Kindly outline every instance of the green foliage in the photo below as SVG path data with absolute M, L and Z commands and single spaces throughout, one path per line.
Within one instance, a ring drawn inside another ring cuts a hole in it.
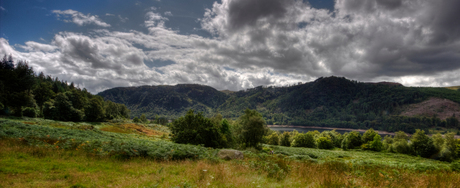
M 138 117 L 134 117 L 133 120 L 134 123 L 140 123 L 141 122 L 139 118 Z
M 291 146 L 291 142 L 290 133 L 288 132 L 284 132 L 280 137 L 280 145 L 283 146 L 287 146 L 287 147 Z
M 0 63 L 0 102 L 7 109 L 0 111 L 0 114 L 22 116 L 24 112 L 33 117 L 38 116 L 44 116 L 45 118 L 66 121 L 80 121 L 86 119 L 90 121 L 101 121 L 106 119 L 123 118 L 129 117 L 129 111 L 125 105 L 108 102 L 105 104 L 103 100 L 98 105 L 102 104 L 103 111 L 109 107 L 110 114 L 106 117 L 100 117 L 100 114 L 86 113 L 97 117 L 85 117 L 85 113 L 87 106 L 94 107 L 94 104 L 88 104 L 89 100 L 95 97 L 84 89 L 76 88 L 72 82 L 70 85 L 65 81 L 61 81 L 57 78 L 53 78 L 46 76 L 41 72 L 37 76 L 27 62 L 19 61 L 16 65 L 12 64 L 13 58 L 11 57 L 8 59 L 3 58 Z M 39 109 L 33 114 L 32 110 L 27 108 Z M 27 112 L 22 110 L 27 109 Z
M 345 135 L 341 146 L 344 150 L 357 148 L 361 146 L 362 142 L 361 134 L 360 133 L 356 131 L 352 131 Z
M 278 135 L 278 133 L 273 131 L 270 135 L 266 136 L 265 141 L 266 139 L 266 144 L 273 145 L 280 145 L 280 139 Z
M 242 137 L 244 141 L 245 146 L 247 147 L 251 147 L 260 148 L 259 144 L 263 141 L 263 137 L 268 130 L 265 121 L 262 117 L 262 115 L 255 110 L 246 109 L 244 115 L 242 115 L 239 119 L 239 121 L 242 127 Z
M 370 145 L 370 150 L 377 151 L 381 151 L 383 148 L 383 144 L 381 140 L 382 140 L 381 136 L 377 134 L 374 138 L 373 141 L 371 141 L 369 145 Z
M 316 141 L 318 149 L 330 149 L 334 148 L 333 142 L 328 138 L 326 137 L 319 137 Z
M 193 110 L 189 110 L 185 116 L 180 118 L 173 122 L 170 128 L 172 135 L 171 140 L 177 143 L 190 144 L 199 145 L 203 145 L 206 147 L 221 148 L 226 144 L 220 131 L 218 127 L 212 123 L 210 119 L 203 117 L 202 113 L 194 114 Z
M 313 132 L 310 132 L 310 131 L 306 133 L 300 133 L 298 134 L 294 137 L 292 146 L 295 147 L 303 147 L 312 148 L 316 148 L 316 144 Z
M 410 154 L 412 153 L 411 147 L 408 142 L 407 140 L 403 139 L 395 139 L 394 143 L 391 145 L 390 150 L 390 151 L 395 153 Z
M 363 134 L 362 139 L 363 143 L 367 143 L 373 141 L 375 136 L 379 134 L 373 130 L 375 129 L 371 128 L 369 129 Z
M 143 123 L 147 123 L 148 121 L 145 115 L 146 114 L 142 114 L 140 117 L 140 121 Z
M 24 116 L 30 117 L 34 118 L 37 117 L 37 112 L 35 108 L 27 107 L 25 108 L 24 108 L 22 113 L 23 113 Z
M 416 131 L 417 132 L 412 135 L 411 140 L 411 148 L 415 155 L 416 155 L 427 158 L 436 157 L 434 156 L 437 152 L 436 148 L 432 139 L 425 134 L 425 131 L 417 129 Z
M 100 97 L 95 97 L 91 99 L 90 99 L 88 104 L 85 109 L 86 120 L 89 121 L 100 121 L 104 120 L 105 116 L 104 102 L 102 98 Z

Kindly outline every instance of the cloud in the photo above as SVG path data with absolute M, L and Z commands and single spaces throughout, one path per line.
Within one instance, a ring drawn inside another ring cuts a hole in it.
M 121 22 L 125 22 L 129 20 L 127 17 L 124 17 L 124 18 L 120 15 L 118 15 L 118 19 L 119 18 Z
M 460 85 L 460 32 L 459 14 L 453 7 L 459 7 L 457 1 L 451 0 L 430 1 L 388 0 L 337 0 L 333 11 L 312 8 L 308 3 L 296 0 L 225 0 L 213 4 L 212 8 L 206 9 L 203 16 L 199 21 L 203 30 L 208 31 L 213 37 L 207 37 L 191 34 L 182 34 L 165 26 L 168 20 L 166 11 L 163 15 L 155 8 L 151 8 L 144 12 L 144 26 L 149 32 L 131 30 L 122 32 L 106 29 L 94 30 L 89 33 L 61 32 L 56 34 L 49 44 L 30 41 L 18 46 L 26 51 L 18 51 L 10 45 L 6 39 L 0 38 L 0 53 L 12 53 L 15 57 L 29 61 L 35 69 L 69 81 L 73 81 L 94 93 L 113 87 L 186 83 L 195 83 L 209 85 L 218 89 L 240 90 L 261 85 L 284 85 L 315 80 L 317 77 L 334 75 L 362 81 L 394 81 L 413 86 L 437 86 Z M 158 62 L 170 62 L 166 64 L 154 64 Z
M 110 27 L 110 24 L 108 24 L 100 20 L 97 15 L 92 15 L 88 14 L 86 15 L 80 12 L 73 10 L 69 9 L 67 10 L 62 11 L 60 10 L 53 10 L 52 12 L 56 14 L 58 18 L 58 20 L 61 16 L 64 17 L 64 22 L 72 22 L 80 26 L 91 24 L 103 27 Z M 69 17 L 73 18 L 70 20 L 65 18 L 69 18 Z
M 173 14 L 169 11 L 167 11 L 163 13 L 165 14 L 163 15 L 168 16 L 173 16 Z
M 4 7 L 0 6 L 0 10 L 3 11 L 7 11 Z

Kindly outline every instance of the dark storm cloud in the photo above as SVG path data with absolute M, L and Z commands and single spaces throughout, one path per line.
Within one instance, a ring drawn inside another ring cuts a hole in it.
M 285 16 L 286 12 L 287 5 L 292 4 L 291 0 L 238 0 L 230 2 L 229 9 L 229 26 L 228 24 L 230 30 L 238 30 L 246 26 L 254 26 L 259 19 L 277 19 Z
M 402 0 L 377 0 L 377 4 L 381 6 L 385 6 L 384 7 L 389 9 L 393 9 L 397 8 L 402 5 Z

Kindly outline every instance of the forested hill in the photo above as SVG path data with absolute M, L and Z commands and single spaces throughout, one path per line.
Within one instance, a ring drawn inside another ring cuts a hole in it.
M 420 112 L 406 113 L 406 116 L 401 116 L 402 112 L 414 111 L 410 105 L 418 104 L 433 99 L 444 99 L 439 101 L 449 101 L 451 106 L 449 113 L 460 115 L 460 92 L 443 88 L 404 87 L 400 84 L 387 82 L 375 83 L 364 83 L 333 76 L 332 77 L 320 78 L 314 81 L 287 87 L 258 87 L 236 92 L 220 92 L 210 87 L 199 85 L 149 86 L 122 88 L 115 88 L 99 93 L 103 98 L 127 105 L 132 111 L 132 116 L 138 116 L 143 113 L 152 119 L 156 116 L 173 119 L 183 115 L 189 109 L 201 111 L 210 116 L 216 113 L 221 113 L 224 117 L 233 118 L 241 116 L 245 108 L 257 109 L 264 117 L 269 124 L 323 126 L 336 127 L 363 128 L 371 128 L 393 131 L 402 130 L 408 132 L 412 132 L 417 128 L 425 129 L 434 126 L 458 126 L 458 122 L 455 117 L 438 117 L 437 113 L 445 110 L 444 104 L 438 104 L 439 109 L 434 109 L 433 113 Z M 431 108 L 426 106 L 420 108 Z
M 191 109 L 208 114 L 213 114 L 218 107 L 230 96 L 211 87 L 195 84 L 179 84 L 175 86 L 151 86 L 129 87 L 122 87 L 109 89 L 98 94 L 108 100 L 119 103 L 125 104 L 131 111 L 131 116 L 140 116 L 141 114 L 145 114 L 147 118 L 154 118 L 157 116 L 161 117 L 174 118 L 184 115 L 187 110 Z

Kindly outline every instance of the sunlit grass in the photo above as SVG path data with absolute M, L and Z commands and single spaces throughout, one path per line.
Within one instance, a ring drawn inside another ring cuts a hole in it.
M 284 179 L 269 178 L 269 170 L 262 167 L 280 159 L 276 156 L 256 157 L 247 157 L 243 160 L 225 161 L 219 161 L 206 159 L 198 160 L 164 161 L 158 161 L 140 158 L 135 158 L 128 160 L 119 160 L 108 157 L 94 156 L 84 152 L 45 148 L 26 145 L 16 140 L 2 139 L 0 145 L 0 187 L 68 187 L 72 186 L 89 187 L 457 187 L 460 182 L 460 174 L 446 170 L 430 170 L 422 172 L 410 169 L 360 165 L 350 163 L 334 161 L 326 161 L 322 163 L 283 160 L 291 169 Z M 267 163 L 263 164 L 262 157 Z

